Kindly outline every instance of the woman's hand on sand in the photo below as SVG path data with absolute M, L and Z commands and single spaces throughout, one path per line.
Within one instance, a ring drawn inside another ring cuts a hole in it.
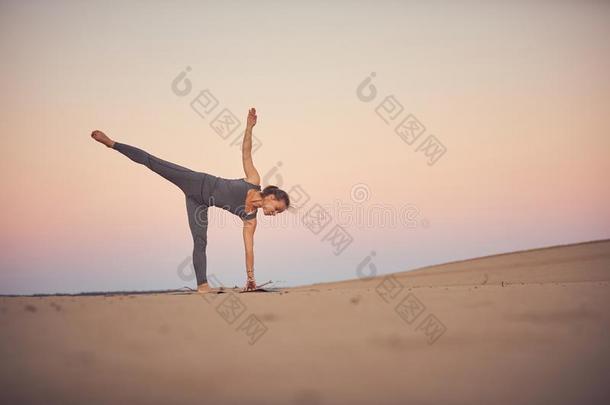
M 248 278 L 245 288 L 244 287 L 243 291 L 251 291 L 256 290 L 256 283 L 254 279 L 252 278 L 253 279 Z
M 249 111 L 247 119 L 247 128 L 252 128 L 256 125 L 257 119 L 256 111 L 254 107 L 249 110 Z

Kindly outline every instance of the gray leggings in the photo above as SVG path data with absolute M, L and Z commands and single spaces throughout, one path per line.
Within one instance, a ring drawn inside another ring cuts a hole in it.
M 210 190 L 213 185 L 214 177 L 203 172 L 197 172 L 170 162 L 166 161 L 154 156 L 139 148 L 126 144 L 115 142 L 113 148 L 137 163 L 144 165 L 179 187 L 185 193 L 188 220 L 194 243 L 193 252 L 193 264 L 198 285 L 207 282 L 207 262 L 206 253 L 209 198 Z

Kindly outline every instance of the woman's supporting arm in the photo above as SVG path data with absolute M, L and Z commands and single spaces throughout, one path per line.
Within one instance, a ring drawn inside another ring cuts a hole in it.
M 249 220 L 244 220 L 243 235 L 245 250 L 246 265 L 247 277 L 247 281 L 245 290 L 252 290 L 256 289 L 256 285 L 254 277 L 254 234 L 256 227 L 257 223 L 256 218 Z
M 251 108 L 248 115 L 246 128 L 242 145 L 242 161 L 246 179 L 250 183 L 258 185 L 260 184 L 260 176 L 253 163 L 252 154 L 252 130 L 257 121 L 257 117 L 255 108 Z

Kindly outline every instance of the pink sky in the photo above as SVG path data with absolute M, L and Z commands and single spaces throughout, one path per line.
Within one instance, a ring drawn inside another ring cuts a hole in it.
M 250 106 L 257 107 L 259 121 L 253 132 L 263 143 L 253 157 L 259 172 L 273 185 L 281 180 L 270 174 L 275 166 L 286 190 L 297 184 L 311 197 L 300 214 L 285 213 L 284 223 L 259 214 L 255 245 L 255 274 L 258 281 L 279 280 L 286 286 L 356 277 L 356 267 L 372 251 L 379 274 L 483 255 L 610 237 L 609 136 L 610 98 L 610 6 L 601 2 L 530 2 L 517 5 L 485 2 L 420 4 L 400 2 L 308 2 L 290 5 L 278 2 L 187 2 L 180 6 L 162 2 L 121 5 L 13 1 L 0 5 L 1 95 L 2 169 L 0 293 L 65 292 L 175 288 L 196 283 L 180 279 L 176 268 L 193 251 L 183 194 L 171 183 L 89 138 L 93 128 L 177 164 L 228 178 L 244 177 L 239 152 L 210 128 L 211 117 L 200 117 L 189 104 L 201 90 L 209 89 L 220 103 L 243 121 Z M 229 286 L 246 282 L 241 227 L 231 214 L 214 209 L 208 235 L 208 271 Z M 334 211 L 329 226 L 316 236 L 300 220 L 306 210 L 318 203 L 332 212 L 338 203 L 370 216 L 376 210 L 418 209 L 414 227 L 394 216 L 395 225 L 344 221 Z M 375 112 L 384 97 L 392 95 L 405 108 L 397 120 L 411 113 L 427 128 L 423 137 L 409 146 Z M 354 239 L 338 256 L 322 236 L 337 223 Z M 447 150 L 433 166 L 417 146 L 427 135 L 434 135 Z M 172 80 L 189 65 L 192 91 L 181 98 L 172 91 Z M 356 88 L 373 71 L 377 97 L 366 103 L 357 98 Z M 368 198 L 356 204 L 350 197 L 355 184 L 365 190 Z

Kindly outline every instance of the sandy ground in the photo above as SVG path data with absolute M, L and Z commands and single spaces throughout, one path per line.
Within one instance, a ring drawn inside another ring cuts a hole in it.
M 220 294 L 216 295 L 169 294 L 0 298 L 0 403 L 228 403 L 329 404 L 333 403 L 488 404 L 610 404 L 610 240 L 480 258 L 380 277 L 286 289 L 281 293 Z

